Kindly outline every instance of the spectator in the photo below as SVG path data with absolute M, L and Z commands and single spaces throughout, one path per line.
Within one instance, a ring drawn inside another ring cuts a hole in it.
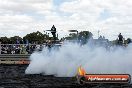
M 121 32 L 118 36 L 118 44 L 121 45 L 123 44 L 123 35 L 122 37 Z
M 123 41 L 123 35 L 122 37 L 121 33 L 118 35 L 119 41 Z

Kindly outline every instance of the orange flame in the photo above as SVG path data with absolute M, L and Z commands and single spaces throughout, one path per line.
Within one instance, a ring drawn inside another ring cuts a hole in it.
M 80 66 L 78 69 L 78 75 L 84 76 L 86 73 L 84 69 Z

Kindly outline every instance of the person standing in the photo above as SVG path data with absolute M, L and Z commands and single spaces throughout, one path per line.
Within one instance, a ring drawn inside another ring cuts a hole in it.
M 118 35 L 118 44 L 121 45 L 123 44 L 123 37 L 121 33 Z

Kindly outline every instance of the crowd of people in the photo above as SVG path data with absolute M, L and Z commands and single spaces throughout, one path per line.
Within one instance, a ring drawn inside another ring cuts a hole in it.
M 58 48 L 61 44 L 62 43 L 58 40 L 54 41 L 49 41 L 51 40 L 47 41 L 45 42 L 47 43 L 39 44 L 36 43 L 32 44 L 28 43 L 26 44 L 22 44 L 18 43 L 14 44 L 1 44 L 0 42 L 0 54 L 31 54 L 35 51 L 42 51 L 43 48 L 46 47 L 50 50 L 50 48 L 54 46 L 58 46 Z
M 0 54 L 30 54 L 34 52 L 36 50 L 40 50 L 38 51 L 43 50 L 41 49 L 45 46 L 44 45 L 30 44 L 31 45 L 21 44 L 0 44 Z
M 19 43 L 13 44 L 1 44 L 0 42 L 0 54 L 31 54 L 35 51 L 38 50 L 36 51 L 41 51 L 44 47 L 48 47 L 49 51 L 52 46 L 53 48 L 53 45 L 58 47 L 59 45 L 60 47 L 61 43 L 60 41 L 48 41 L 44 44 L 27 44 L 29 43 L 25 44 L 17 44 Z M 96 40 L 96 42 L 100 41 L 99 44 L 104 46 L 108 47 L 108 40 L 101 36 L 102 37 L 98 37 L 100 38 Z M 118 40 L 117 45 L 121 45 L 125 44 L 125 40 L 122 35 L 121 32 L 118 36 Z M 131 39 L 128 39 L 127 42 L 127 44 L 131 43 Z M 106 45 L 103 45 L 104 44 Z

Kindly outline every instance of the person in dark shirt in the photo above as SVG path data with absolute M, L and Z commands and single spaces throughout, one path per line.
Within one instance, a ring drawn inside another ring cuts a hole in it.
M 121 32 L 118 36 L 118 43 L 121 44 L 123 43 L 123 35 L 122 37 Z
M 123 41 L 123 35 L 122 37 L 121 33 L 118 35 L 119 41 Z

